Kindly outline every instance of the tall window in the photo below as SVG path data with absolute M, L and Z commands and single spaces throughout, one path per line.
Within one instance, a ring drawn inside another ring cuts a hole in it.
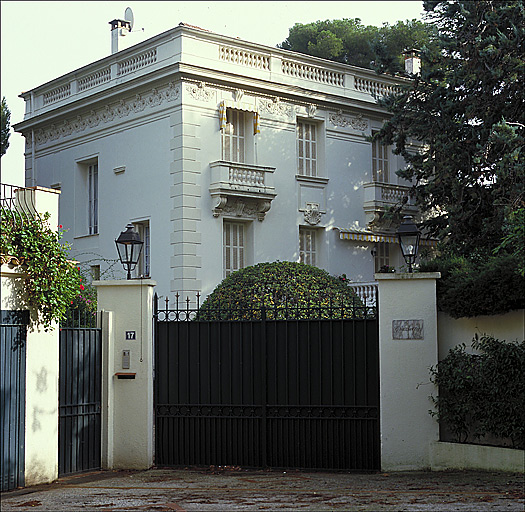
M 299 261 L 302 263 L 315 266 L 317 258 L 316 257 L 316 229 L 306 229 L 300 228 L 299 233 Z
M 149 221 L 142 221 L 144 222 L 135 223 L 134 225 L 143 243 L 141 254 L 136 269 L 136 277 L 150 277 L 150 261 L 151 257 L 150 248 L 150 228 Z
M 375 266 L 375 272 L 379 272 L 381 268 L 390 265 L 389 244 L 384 242 L 381 242 L 376 245 Z
M 245 224 L 224 221 L 224 274 L 226 278 L 233 272 L 242 268 L 245 266 Z
M 98 163 L 88 165 L 88 234 L 98 234 Z
M 297 144 L 298 166 L 298 174 L 306 176 L 317 176 L 317 147 L 316 126 L 315 124 L 302 121 L 297 121 Z
M 374 140 L 372 143 L 372 169 L 373 181 L 379 182 L 388 183 L 389 179 L 389 172 L 388 157 L 390 149 L 389 146 L 381 144 L 379 140 Z M 372 136 L 379 132 L 376 131 L 372 131 Z
M 223 160 L 242 163 L 245 163 L 245 131 L 246 127 L 245 112 L 231 109 L 228 108 L 226 112 L 226 125 L 223 131 Z

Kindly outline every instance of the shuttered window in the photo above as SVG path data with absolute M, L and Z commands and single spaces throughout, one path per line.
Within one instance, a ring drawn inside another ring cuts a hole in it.
M 224 276 L 227 277 L 233 272 L 242 268 L 245 266 L 245 224 L 224 221 Z
M 98 234 L 98 164 L 92 164 L 88 166 L 88 234 Z
M 222 133 L 223 141 L 223 160 L 242 163 L 245 163 L 245 131 L 246 125 L 245 112 L 228 108 L 226 111 L 226 124 Z
M 314 266 L 316 265 L 316 230 L 312 229 L 306 229 L 300 228 L 299 233 L 299 250 L 300 262 L 306 264 Z
M 388 158 L 390 150 L 389 146 L 381 144 L 379 140 L 374 140 L 372 143 L 372 169 L 373 181 L 377 182 L 388 183 L 389 181 L 389 165 Z M 376 131 L 372 131 L 372 136 L 379 132 Z
M 317 144 L 316 125 L 312 123 L 308 123 L 303 121 L 297 121 L 297 144 L 298 166 L 298 174 L 305 176 L 317 176 Z

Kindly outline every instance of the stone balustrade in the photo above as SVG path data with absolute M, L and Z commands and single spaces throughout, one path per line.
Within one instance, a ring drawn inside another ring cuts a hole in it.
M 166 66 L 203 65 L 213 73 L 220 71 L 242 74 L 277 84 L 294 85 L 315 90 L 321 93 L 335 93 L 345 97 L 354 97 L 375 103 L 377 98 L 395 91 L 401 80 L 377 75 L 371 71 L 324 60 L 306 55 L 302 56 L 283 50 L 240 41 L 236 39 L 184 26 L 180 26 L 77 70 L 23 94 L 26 104 L 25 120 L 90 95 L 93 91 L 100 92 L 125 82 L 149 75 Z M 180 41 L 184 37 L 184 46 Z
M 354 290 L 365 306 L 369 306 L 371 307 L 377 305 L 377 294 L 378 286 L 377 282 L 360 282 L 358 283 L 350 283 L 349 286 Z

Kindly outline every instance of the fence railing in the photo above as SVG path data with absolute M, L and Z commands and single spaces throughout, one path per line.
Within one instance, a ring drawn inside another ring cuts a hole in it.
M 183 321 L 214 321 L 218 320 L 231 321 L 272 320 L 371 319 L 377 318 L 377 309 L 375 304 L 361 300 L 359 296 L 351 297 L 334 295 L 318 301 L 313 300 L 299 303 L 292 300 L 286 300 L 276 301 L 271 305 L 255 302 L 245 306 L 225 302 L 211 302 L 205 301 L 201 304 L 201 294 L 197 292 L 193 301 L 188 296 L 184 299 L 177 293 L 175 297 L 175 302 L 170 304 L 169 298 L 159 299 L 157 295 L 154 296 L 154 318 L 160 322 Z
M 67 311 L 65 316 L 60 323 L 60 328 L 70 328 L 83 329 L 81 328 L 91 329 L 100 327 L 100 323 L 99 319 L 102 312 L 94 312 L 86 310 L 77 310 L 75 309 Z
M 0 206 L 2 213 L 2 217 L 7 216 L 17 225 L 22 225 L 27 218 L 36 218 L 40 216 L 35 207 L 34 194 L 34 189 L 22 187 L 19 186 L 0 183 Z

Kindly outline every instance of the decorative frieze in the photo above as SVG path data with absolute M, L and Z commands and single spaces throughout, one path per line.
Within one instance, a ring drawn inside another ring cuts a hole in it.
M 271 200 L 260 200 L 249 198 L 238 198 L 231 196 L 220 196 L 216 198 L 216 203 L 213 209 L 213 217 L 219 217 L 220 215 L 233 216 L 251 220 L 256 219 L 260 221 L 264 220 L 266 213 L 270 210 L 271 204 Z
M 355 130 L 364 131 L 368 129 L 369 124 L 367 119 L 364 119 L 362 115 L 352 116 L 346 116 L 342 114 L 342 111 L 338 111 L 337 113 L 333 113 L 329 114 L 329 120 L 334 126 L 341 127 L 350 127 Z
M 212 99 L 214 95 L 215 91 L 212 89 L 208 88 L 204 82 L 200 82 L 195 84 L 187 84 L 186 87 L 187 92 L 195 99 L 202 101 L 208 101 Z
M 63 137 L 82 132 L 89 128 L 94 128 L 102 124 L 109 123 L 117 119 L 122 119 L 134 113 L 138 113 L 142 112 L 147 108 L 152 108 L 160 105 L 165 101 L 173 101 L 179 98 L 180 94 L 180 86 L 170 82 L 167 86 L 161 89 L 154 88 L 148 94 L 137 94 L 133 99 L 121 100 L 117 103 L 112 105 L 106 105 L 100 109 L 96 110 L 92 110 L 86 115 L 80 115 L 65 121 L 59 125 L 52 124 L 35 132 L 35 142 L 39 145 L 44 144 L 50 141 L 55 141 Z M 26 139 L 26 146 L 31 145 L 31 137 L 28 133 Z
M 260 113 L 266 113 L 276 115 L 286 116 L 290 118 L 295 118 L 295 106 L 288 103 L 283 102 L 277 97 L 273 98 L 258 98 L 257 103 Z

